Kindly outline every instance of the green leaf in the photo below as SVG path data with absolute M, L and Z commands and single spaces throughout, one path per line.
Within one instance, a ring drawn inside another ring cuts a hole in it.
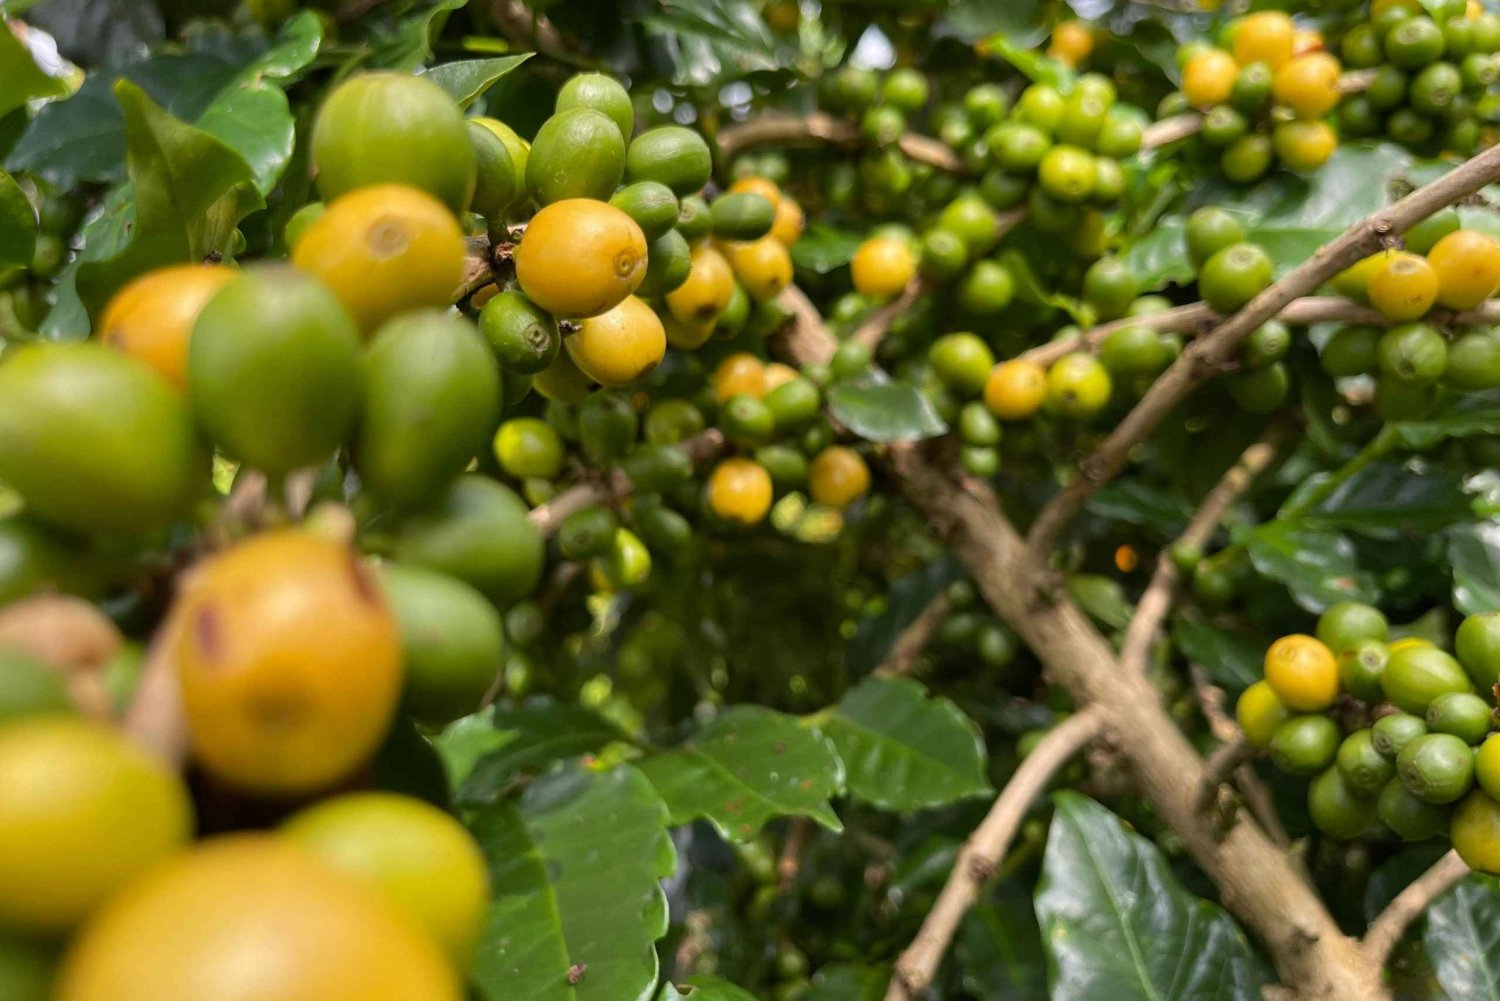
M 882 967 L 844 962 L 834 962 L 822 966 L 812 980 L 811 987 L 800 996 L 800 1001 L 880 1001 L 885 996 L 890 978 L 889 971 Z
M 771 72 L 783 68 L 773 36 L 754 6 L 741 0 L 668 0 L 661 5 L 661 12 L 650 11 L 636 17 L 648 37 L 658 46 L 673 84 L 685 87 L 719 86 L 759 72 Z
M 1106 808 L 1078 793 L 1059 793 L 1035 900 L 1049 961 L 1053 1001 L 1232 1001 L 1258 996 L 1264 974 L 1238 926 L 1221 908 L 1182 889 L 1156 845 L 1131 832 Z
M 913 810 L 943 805 L 993 792 L 986 774 L 986 752 L 978 728 L 946 697 L 930 697 L 922 685 L 912 679 L 871 676 L 847 692 L 836 706 L 819 716 L 819 726 L 836 747 L 844 765 L 847 790 L 856 798 L 885 810 Z
M 216 96 L 196 122 L 200 129 L 218 138 L 241 155 L 253 170 L 257 188 L 263 196 L 272 192 L 292 157 L 295 143 L 295 123 L 284 88 L 299 78 L 315 59 L 323 42 L 322 24 L 313 11 L 304 11 L 285 23 L 274 46 L 248 66 Z
M 34 256 L 37 231 L 37 217 L 33 206 L 10 174 L 0 170 L 0 271 L 16 265 L 25 266 L 30 264 Z
M 855 434 L 870 441 L 881 442 L 922 440 L 944 434 L 948 428 L 926 397 L 912 384 L 902 381 L 877 382 L 867 378 L 841 381 L 829 389 L 827 397 L 829 411 L 832 417 Z
M 1058 60 L 1047 56 L 1044 51 L 1030 44 L 1020 44 L 1002 32 L 988 37 L 981 43 L 985 54 L 996 57 L 1011 65 L 1029 80 L 1058 88 L 1066 92 L 1071 89 L 1076 76 L 1075 72 Z
M 1091 322 L 1090 316 L 1084 316 L 1084 307 L 1080 300 L 1052 290 L 1038 278 L 1026 255 L 1015 249 L 1006 249 L 1000 256 L 1000 260 L 1015 280 L 1017 301 L 1053 307 L 1066 313 L 1076 322 L 1087 324 Z
M 364 63 L 369 68 L 415 72 L 432 58 L 435 42 L 443 30 L 451 13 L 466 6 L 468 0 L 438 0 L 428 4 L 398 4 L 395 13 L 387 15 L 377 7 L 374 16 L 358 21 L 367 51 Z
M 1303 524 L 1322 529 L 1345 529 L 1378 538 L 1393 538 L 1413 532 L 1430 532 L 1471 516 L 1471 498 L 1464 492 L 1461 479 L 1450 469 L 1434 466 L 1414 470 L 1403 463 L 1381 462 L 1366 467 L 1336 487 L 1330 495 L 1300 516 Z M 1303 480 L 1287 503 L 1293 504 L 1308 491 L 1319 489 L 1331 474 L 1321 473 Z
M 922 568 L 898 579 L 890 586 L 879 613 L 859 618 L 854 634 L 844 646 L 843 663 L 850 674 L 857 677 L 870 673 L 884 660 L 899 634 L 911 624 L 934 597 L 950 584 L 964 575 L 961 565 L 950 556 L 935 560 Z
M 745 990 L 730 982 L 714 976 L 700 975 L 680 987 L 669 983 L 664 984 L 658 1001 L 758 1001 L 755 997 Z
M 1268 638 L 1234 632 L 1191 619 L 1178 619 L 1172 627 L 1172 640 L 1187 658 L 1201 666 L 1212 682 L 1234 697 L 1263 676 L 1264 653 L 1271 643 Z
M 90 260 L 78 268 L 77 281 L 80 296 L 85 305 L 95 310 L 126 281 L 152 268 L 168 264 L 201 261 L 213 255 L 229 257 L 236 226 L 247 213 L 264 205 L 246 161 L 221 141 L 170 116 L 134 84 L 122 79 L 115 88 L 127 121 L 128 165 L 134 204 L 134 221 L 129 243 L 111 257 Z
M 546 697 L 529 699 L 519 706 L 496 706 L 491 723 L 499 741 L 492 750 L 479 758 L 458 787 L 455 799 L 459 804 L 472 806 L 490 803 L 508 794 L 520 780 L 539 773 L 557 761 L 597 752 L 610 743 L 626 740 L 626 735 L 613 724 L 584 707 Z
M 1453 1001 L 1500 1001 L 1500 882 L 1491 877 L 1473 875 L 1440 897 L 1427 909 L 1423 940 L 1439 984 Z
M 667 902 L 658 881 L 674 872 L 676 860 L 664 806 L 642 775 L 625 766 L 601 774 L 574 767 L 547 776 L 530 785 L 520 799 L 492 806 L 474 815 L 468 824 L 488 859 L 492 883 L 492 900 L 471 974 L 475 985 L 491 1001 L 644 1001 L 654 994 L 659 973 L 655 944 L 668 928 Z
M 938 35 L 950 35 L 966 43 L 976 43 L 1002 33 L 1015 46 L 1036 46 L 1048 35 L 1040 0 L 966 0 L 966 2 L 951 4 L 939 23 L 937 31 Z
M 1463 438 L 1479 435 L 1500 435 L 1500 390 L 1487 390 L 1480 392 L 1464 394 L 1433 418 L 1421 421 L 1402 422 L 1396 425 L 1402 444 L 1412 450 L 1424 451 L 1449 438 Z
M 1453 599 L 1455 607 L 1465 615 L 1500 609 L 1500 522 L 1488 520 L 1454 527 L 1447 531 L 1447 559 L 1453 571 Z
M 822 274 L 826 274 L 848 264 L 864 238 L 858 234 L 819 222 L 811 225 L 792 247 L 791 253 L 794 265 L 801 270 Z
M 5 25 L 0 26 L 0 54 L 0 118 L 34 99 L 48 97 L 59 97 L 68 93 L 65 81 L 48 75 L 39 68 L 26 45 Z
M 1142 292 L 1156 292 L 1172 284 L 1186 286 L 1195 280 L 1195 270 L 1187 256 L 1185 246 L 1185 224 L 1182 216 L 1175 214 L 1162 219 L 1147 233 L 1131 243 L 1122 258 Z
M 980 998 L 1003 998 L 1007 1001 L 1048 1001 L 1047 974 L 1040 931 L 1032 902 L 1021 881 L 1010 879 L 1001 882 L 984 896 L 965 916 L 955 943 L 955 953 L 963 972 L 964 985 L 972 996 Z
M 1303 608 L 1316 613 L 1339 601 L 1377 602 L 1379 594 L 1371 575 L 1359 566 L 1352 543 L 1341 534 L 1276 520 L 1258 527 L 1246 539 L 1247 551 L 1256 570 L 1261 574 L 1286 586 L 1296 602 Z
M 1136 479 L 1124 479 L 1110 483 L 1093 495 L 1087 503 L 1086 510 L 1088 514 L 1105 522 L 1122 522 L 1148 529 L 1163 538 L 1175 538 L 1185 526 L 1193 513 L 1191 505 L 1179 497 Z
M 1123 588 L 1119 582 L 1106 576 L 1095 574 L 1074 573 L 1068 575 L 1066 583 L 1069 595 L 1088 615 L 1107 628 L 1118 630 L 1127 627 L 1133 613 L 1133 607 L 1125 595 Z
M 833 832 L 843 829 L 828 800 L 843 787 L 843 766 L 827 738 L 815 728 L 804 726 L 795 718 L 763 707 L 746 705 L 730 708 L 674 749 L 645 758 L 636 765 L 650 779 L 669 807 L 674 826 L 702 818 L 709 820 L 725 839 L 734 842 L 748 841 L 771 819 L 782 816 L 807 816 Z
M 424 74 L 445 89 L 462 108 L 467 108 L 495 83 L 530 58 L 533 52 L 501 57 L 451 62 L 429 68 Z

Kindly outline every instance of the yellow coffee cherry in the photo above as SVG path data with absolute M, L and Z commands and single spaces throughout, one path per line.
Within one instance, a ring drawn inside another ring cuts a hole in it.
M 568 352 L 580 371 L 605 387 L 619 387 L 638 381 L 656 368 L 664 357 L 667 344 L 664 327 L 659 317 L 647 304 L 634 296 L 630 296 L 606 312 L 580 321 L 577 330 L 564 341 Z
M 767 393 L 765 365 L 760 359 L 746 352 L 738 352 L 725 357 L 715 370 L 713 381 L 716 402 L 722 404 L 734 396 L 745 395 L 759 399 Z
M 1389 256 L 1371 276 L 1367 290 L 1369 301 L 1388 319 L 1399 322 L 1414 320 L 1425 316 L 1437 299 L 1439 291 L 1439 275 L 1426 258 L 1406 252 L 1400 252 Z
M 672 316 L 683 323 L 696 328 L 705 324 L 712 325 L 729 304 L 734 288 L 734 274 L 729 263 L 717 249 L 705 243 L 693 250 L 691 272 L 683 284 L 665 296 L 666 305 Z
M 1336 659 L 1328 647 L 1314 637 L 1299 634 L 1280 637 L 1266 652 L 1264 664 L 1266 682 L 1283 705 L 1296 712 L 1320 712 L 1333 705 L 1339 693 L 1339 677 Z
M 815 502 L 842 509 L 869 491 L 870 475 L 868 467 L 858 452 L 846 446 L 834 445 L 826 448 L 813 459 L 808 468 L 809 493 Z
M 791 256 L 785 244 L 770 235 L 754 241 L 728 244 L 727 255 L 734 272 L 750 297 L 758 301 L 768 301 L 776 298 L 791 282 L 793 271 Z
M 559 317 L 580 318 L 594 316 L 611 309 L 637 290 L 645 276 L 648 257 L 644 232 L 626 213 L 607 203 L 581 198 L 560 200 L 545 207 L 533 217 L 515 252 L 516 277 L 525 295 L 543 309 Z
M 1500 241 L 1485 233 L 1461 229 L 1443 236 L 1429 251 L 1427 259 L 1439 280 L 1438 303 L 1450 309 L 1463 310 L 1474 308 L 1491 296 L 1500 286 Z
M 897 237 L 884 236 L 867 239 L 856 250 L 851 261 L 852 281 L 857 292 L 873 300 L 886 300 L 900 294 L 915 275 L 917 262 L 915 253 L 906 241 Z
M 731 458 L 723 461 L 713 471 L 708 484 L 708 503 L 713 512 L 722 519 L 744 525 L 753 525 L 763 520 L 769 510 L 773 497 L 773 487 L 769 473 L 754 461 L 743 458 Z

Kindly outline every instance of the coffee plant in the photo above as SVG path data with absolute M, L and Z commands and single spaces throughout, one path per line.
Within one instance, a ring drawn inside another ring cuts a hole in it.
M 3 1001 L 1396 1001 L 1498 1001 L 1500 885 L 1500 16 L 1487 0 L 910 0 L 0 0 L 0 963 Z

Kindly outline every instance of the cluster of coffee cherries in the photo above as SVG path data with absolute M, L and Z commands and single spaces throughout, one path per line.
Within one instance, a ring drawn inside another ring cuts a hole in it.
M 1400 839 L 1413 841 L 1446 835 L 1470 867 L 1492 873 L 1500 869 L 1500 735 L 1494 735 L 1494 685 L 1500 678 L 1500 613 L 1479 613 L 1465 618 L 1454 636 L 1452 654 L 1424 638 L 1412 636 L 1391 640 L 1386 616 L 1372 606 L 1353 602 L 1333 605 L 1319 619 L 1315 636 L 1292 634 L 1276 640 L 1265 654 L 1264 677 L 1241 693 L 1235 715 L 1249 743 L 1266 752 L 1279 771 L 1312 777 L 1308 799 L 1311 821 L 1330 838 L 1351 839 L 1373 832 L 1378 824 Z
M 1224 29 L 1223 48 L 1198 43 L 1180 50 L 1181 88 L 1164 100 L 1158 111 L 1162 118 L 1192 110 L 1202 111 L 1198 139 L 1218 156 L 1219 169 L 1229 181 L 1246 184 L 1262 178 L 1277 162 L 1295 171 L 1313 171 L 1327 161 L 1337 148 L 1339 138 L 1327 119 L 1340 102 L 1340 60 L 1324 50 L 1321 34 L 1298 29 L 1286 12 L 1266 10 L 1233 19 Z

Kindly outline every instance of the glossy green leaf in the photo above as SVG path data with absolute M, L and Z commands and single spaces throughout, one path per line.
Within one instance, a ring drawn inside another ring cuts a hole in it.
M 13 178 L 6 172 L 0 170 L 0 271 L 16 265 L 26 266 L 31 262 L 34 254 L 37 232 L 37 216 L 29 200 Z
M 1258 996 L 1264 974 L 1241 930 L 1221 908 L 1182 889 L 1156 845 L 1127 829 L 1109 810 L 1079 793 L 1059 793 L 1036 895 L 1036 909 L 1049 962 L 1052 1001 L 1240 1001 Z
M 1402 463 L 1384 462 L 1367 466 L 1338 486 L 1324 499 L 1300 516 L 1303 523 L 1316 528 L 1348 530 L 1378 538 L 1390 538 L 1407 533 L 1432 531 L 1471 516 L 1471 498 L 1464 492 L 1460 478 L 1452 469 L 1435 466 L 1415 470 Z M 1318 474 L 1303 481 L 1287 503 L 1293 504 L 1308 491 L 1319 490 L 1331 474 Z
M 1047 974 L 1040 931 L 1032 902 L 1026 886 L 1016 879 L 1009 879 L 990 889 L 965 917 L 954 944 L 955 955 L 962 970 L 965 988 L 976 998 L 1003 998 L 1007 1001 L 1048 1001 Z
M 741 706 L 730 708 L 677 747 L 646 758 L 636 766 L 651 780 L 670 809 L 673 824 L 684 824 L 696 819 L 708 819 L 726 840 L 738 842 L 749 840 L 776 816 L 807 816 L 832 831 L 843 829 L 828 800 L 843 786 L 843 767 L 827 737 L 790 716 L 759 706 Z
M 627 739 L 618 727 L 584 707 L 546 697 L 527 700 L 519 706 L 497 705 L 490 722 L 498 741 L 475 762 L 458 787 L 456 799 L 461 805 L 479 805 L 492 802 L 508 793 L 518 781 L 542 771 L 555 762 L 599 751 L 610 743 Z
M 912 810 L 943 805 L 992 792 L 986 773 L 986 754 L 979 730 L 949 698 L 930 696 L 921 684 L 911 679 L 873 676 L 846 692 L 838 704 L 819 716 L 819 726 L 835 746 L 844 763 L 846 787 L 853 797 L 886 810 Z
M 1276 520 L 1261 526 L 1249 534 L 1246 540 L 1247 551 L 1256 570 L 1263 575 L 1284 585 L 1299 605 L 1311 612 L 1318 612 L 1339 601 L 1377 602 L 1379 595 L 1371 575 L 1359 565 L 1352 543 L 1341 534 Z
M 820 274 L 826 274 L 848 264 L 863 240 L 859 234 L 818 222 L 811 225 L 792 247 L 791 254 L 795 268 Z
M 719 86 L 759 72 L 775 71 L 783 67 L 773 37 L 755 6 L 736 0 L 676 0 L 664 10 L 652 9 L 637 17 L 648 38 L 660 48 L 673 83 L 682 86 Z
M 494 84 L 530 58 L 532 52 L 501 57 L 450 62 L 432 67 L 424 72 L 427 77 L 444 88 L 462 108 L 467 108 Z
M 39 67 L 26 46 L 9 30 L 0 31 L 0 118 L 6 115 L 28 102 L 38 98 L 63 96 L 67 91 L 66 82 L 48 75 Z
M 1500 880 L 1474 874 L 1428 906 L 1423 940 L 1438 981 L 1452 1001 L 1500 1001 Z
M 119 252 L 105 259 L 91 259 L 79 267 L 77 277 L 80 298 L 92 312 L 126 281 L 157 266 L 231 256 L 236 226 L 247 213 L 264 205 L 246 161 L 220 140 L 169 115 L 136 85 L 122 79 L 115 88 L 127 119 L 128 163 L 134 209 L 130 240 Z
M 388 13 L 376 7 L 371 16 L 360 20 L 356 25 L 356 35 L 366 48 L 364 64 L 367 68 L 414 72 L 432 57 L 435 43 L 453 12 L 464 7 L 469 0 L 437 0 L 430 2 L 393 4 L 394 10 Z
M 915 386 L 903 381 L 876 382 L 867 378 L 840 382 L 829 389 L 827 399 L 830 415 L 853 433 L 870 441 L 881 442 L 921 440 L 946 433 L 947 426 L 928 400 Z
M 1469 614 L 1500 609 L 1500 523 L 1491 520 L 1456 526 L 1447 531 L 1447 559 L 1452 568 L 1454 605 L 1460 613 Z
M 1201 666 L 1211 681 L 1232 697 L 1262 677 L 1264 654 L 1270 643 L 1270 639 L 1231 631 L 1191 619 L 1179 619 L 1171 629 L 1172 640 L 1189 660 Z
M 881 967 L 845 962 L 834 962 L 821 967 L 813 978 L 810 988 L 800 996 L 800 1001 L 881 1001 L 885 996 L 890 977 L 889 971 Z
M 275 187 L 293 154 L 295 139 L 295 123 L 284 88 L 299 78 L 315 59 L 323 42 L 322 25 L 313 11 L 304 11 L 285 23 L 274 46 L 247 67 L 217 95 L 197 120 L 198 128 L 217 137 L 241 155 L 253 171 L 258 190 L 265 196 Z
M 668 928 L 667 902 L 658 881 L 674 872 L 677 858 L 667 828 L 667 811 L 647 780 L 628 766 L 601 773 L 572 767 L 539 779 L 518 799 L 484 809 L 471 818 L 468 825 L 487 856 L 492 882 L 492 900 L 472 970 L 472 980 L 488 1001 L 644 1001 L 654 994 L 659 973 L 655 944 Z

